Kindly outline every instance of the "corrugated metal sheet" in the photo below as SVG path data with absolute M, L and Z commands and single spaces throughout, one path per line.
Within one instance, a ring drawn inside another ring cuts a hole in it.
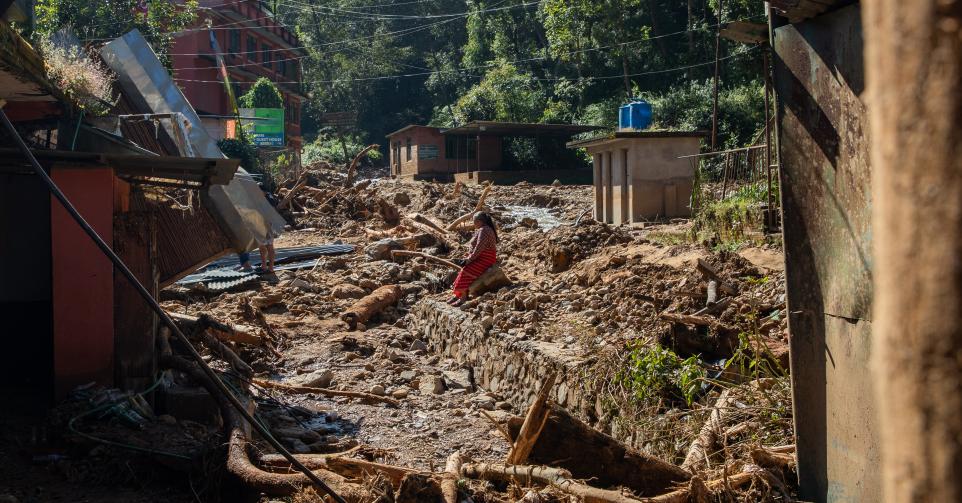
M 190 125 L 187 139 L 191 148 L 186 150 L 199 157 L 224 157 L 222 153 L 205 129 L 201 120 L 138 30 L 134 30 L 110 42 L 100 50 L 105 63 L 117 74 L 118 81 L 129 99 L 137 107 L 149 110 L 153 113 L 181 113 Z M 249 250 L 266 241 L 273 235 L 281 235 L 285 224 L 283 219 L 266 200 L 257 185 L 244 170 L 240 169 L 229 184 L 207 188 L 203 201 L 211 210 L 213 215 L 229 234 L 234 248 L 238 250 Z M 170 138 L 178 138 L 169 121 L 160 121 Z
M 870 369 L 872 290 L 870 165 L 867 112 L 861 97 L 864 90 L 861 19 L 858 6 L 852 6 L 796 24 L 779 27 L 774 31 L 775 83 L 777 91 L 785 253 L 797 453 L 801 498 L 817 502 L 880 501 L 879 459 L 872 380 Z
M 157 269 L 161 287 L 169 285 L 207 263 L 230 252 L 231 248 L 230 242 L 206 208 L 195 198 L 189 210 L 174 208 L 169 200 L 149 198 L 141 191 L 134 191 L 131 196 L 131 211 L 148 211 L 153 215 L 157 239 Z

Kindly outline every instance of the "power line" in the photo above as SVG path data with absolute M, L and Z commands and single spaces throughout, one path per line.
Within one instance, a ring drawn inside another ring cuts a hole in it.
M 649 37 L 636 39 L 603 46 L 580 49 L 563 53 L 560 55 L 567 56 L 629 46 L 634 44 L 696 32 L 704 31 L 715 28 L 716 24 L 702 27 Z M 287 61 L 297 61 L 303 59 L 337 53 L 337 50 L 318 54 L 314 54 L 306 56 L 298 56 L 289 58 L 272 60 L 276 62 Z M 559 56 L 559 53 L 554 56 L 539 56 L 513 61 L 510 63 L 520 63 L 547 60 Z M 227 68 L 240 68 L 248 66 L 257 66 L 263 64 L 260 62 L 250 62 L 231 65 L 227 65 Z M 216 68 L 212 66 L 206 66 L 202 67 L 174 67 L 173 70 L 199 70 Z M 489 68 L 496 65 L 489 64 L 472 67 L 463 68 L 463 70 L 469 70 Z M 341 41 L 341 43 L 348 44 L 362 39 L 349 40 Z M 242 51 L 241 54 L 249 54 L 249 51 Z
M 462 69 L 442 70 L 434 71 L 360 78 L 302 81 L 279 81 L 274 84 L 327 84 L 349 82 L 362 82 L 416 77 L 448 73 L 463 73 L 480 67 Z M 583 80 L 602 80 L 629 77 L 633 77 L 667 73 L 710 65 L 714 64 L 714 58 L 710 61 L 666 69 L 649 71 L 625 75 L 621 74 L 597 77 L 582 77 Z M 175 78 L 174 80 L 181 82 L 206 83 L 222 83 L 218 80 L 204 80 Z M 721 61 L 743 56 L 753 51 L 755 47 L 741 51 L 720 59 Z M 536 78 L 532 76 L 532 80 L 545 81 L 555 81 L 565 79 L 562 77 Z M 516 62 L 504 62 L 488 65 L 488 67 L 497 66 L 501 64 L 512 64 Z
M 399 33 L 418 31 L 464 18 L 471 15 L 480 14 L 540 4 L 542 0 L 538 0 L 533 2 L 524 3 L 512 6 L 491 8 L 483 10 L 461 14 L 428 24 L 410 28 L 405 28 L 394 32 L 390 32 L 383 34 L 376 34 L 352 40 L 344 41 L 337 41 L 320 44 L 304 45 L 286 48 L 278 48 L 259 52 L 282 52 L 300 49 L 307 49 L 341 44 L 361 40 L 376 38 L 380 36 L 387 36 Z M 197 56 L 210 55 L 210 53 L 168 53 L 168 56 Z M 174 35 L 181 32 L 173 32 Z

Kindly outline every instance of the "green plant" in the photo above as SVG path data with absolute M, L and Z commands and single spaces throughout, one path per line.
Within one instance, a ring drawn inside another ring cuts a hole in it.
M 277 86 L 271 81 L 264 77 L 260 77 L 245 94 L 238 99 L 239 106 L 243 108 L 283 108 L 283 98 Z
M 750 235 L 763 230 L 763 219 L 760 207 L 767 202 L 767 182 L 762 181 L 744 185 L 736 189 L 724 199 L 710 200 L 705 196 L 704 177 L 696 176 L 695 188 L 693 190 L 693 207 L 697 209 L 691 231 L 693 240 L 713 243 L 713 247 L 718 250 L 736 250 L 750 241 Z
M 329 133 L 322 133 L 312 142 L 304 146 L 301 159 L 303 165 L 307 166 L 319 162 L 340 163 L 345 164 L 351 161 L 355 155 L 366 147 L 361 138 L 356 135 L 344 135 L 343 140 L 337 136 Z M 381 160 L 383 154 L 378 150 L 374 150 L 367 153 L 367 158 L 373 161 Z M 345 149 L 348 153 L 345 158 Z
M 641 341 L 637 341 L 628 345 L 628 353 L 625 368 L 621 369 L 615 377 L 631 392 L 634 398 L 642 402 L 659 401 L 664 398 L 681 398 L 689 406 L 694 402 L 701 387 L 701 382 L 707 377 L 696 356 L 683 359 L 669 349 L 657 344 L 647 344 Z
M 732 357 L 727 360 L 724 368 L 727 370 L 733 367 L 737 367 L 740 375 L 750 376 L 754 379 L 765 377 L 778 377 L 786 375 L 786 371 L 778 362 L 765 343 L 760 332 L 760 319 L 757 301 L 755 297 L 754 290 L 750 290 L 749 300 L 750 310 L 742 316 L 742 324 L 748 327 L 739 333 L 739 344 Z M 766 276 L 759 278 L 744 278 L 750 285 L 763 285 L 770 279 Z

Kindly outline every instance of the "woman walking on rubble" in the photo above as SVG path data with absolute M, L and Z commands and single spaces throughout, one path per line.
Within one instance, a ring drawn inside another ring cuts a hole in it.
M 469 243 L 470 249 L 469 255 L 463 261 L 462 268 L 454 283 L 453 290 L 453 296 L 447 303 L 456 306 L 463 304 L 467 299 L 470 285 L 497 261 L 496 248 L 499 240 L 493 219 L 488 213 L 480 212 L 474 216 L 474 226 L 476 230 Z

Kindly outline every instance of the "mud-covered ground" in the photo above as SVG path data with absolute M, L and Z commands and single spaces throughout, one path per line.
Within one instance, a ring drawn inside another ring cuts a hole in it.
M 409 309 L 425 298 L 446 298 L 454 273 L 450 268 L 420 259 L 391 259 L 383 247 L 412 249 L 448 259 L 465 256 L 470 229 L 443 231 L 454 220 L 477 209 L 484 187 L 376 179 L 343 189 L 343 176 L 331 170 L 318 170 L 283 185 L 278 194 L 290 228 L 275 243 L 280 248 L 341 242 L 356 245 L 355 254 L 319 258 L 312 268 L 279 272 L 225 293 L 208 291 L 201 285 L 170 287 L 162 293 L 163 305 L 170 312 L 194 315 L 207 314 L 219 321 L 250 327 L 268 341 L 270 347 L 232 346 L 255 371 L 255 382 L 237 381 L 254 395 L 259 416 L 291 451 L 304 454 L 338 452 L 360 447 L 367 459 L 427 471 L 441 471 L 449 454 L 456 451 L 477 462 L 503 462 L 510 446 L 494 422 L 525 413 L 472 381 L 471 373 L 457 363 L 429 353 L 421 334 L 409 329 Z M 616 228 L 591 219 L 592 189 L 586 186 L 536 186 L 490 187 L 482 207 L 493 215 L 500 229 L 499 259 L 513 286 L 484 294 L 462 306 L 501 336 L 559 341 L 576 353 L 598 356 L 607 365 L 624 360 L 633 343 L 673 345 L 682 358 L 706 349 L 680 343 L 701 329 L 667 322 L 663 313 L 693 314 L 705 306 L 705 279 L 694 264 L 701 258 L 738 292 L 724 309 L 712 314 L 711 341 L 748 332 L 758 335 L 750 349 L 778 361 L 786 355 L 782 254 L 776 245 L 718 253 L 687 239 L 689 222 L 682 219 Z M 403 297 L 366 323 L 350 328 L 340 315 L 355 302 L 383 285 L 399 285 Z M 219 439 L 218 424 L 166 416 L 161 419 L 169 426 L 192 432 L 199 445 Z M 371 398 L 336 397 L 265 387 L 263 382 L 363 393 Z M 189 496 L 213 502 L 226 482 L 194 484 L 191 478 Z M 690 437 L 651 453 L 679 463 Z M 749 421 L 732 439 L 751 437 L 767 427 Z M 706 387 L 694 409 L 704 410 L 717 394 Z M 110 437 L 111 422 L 86 425 Z M 200 471 L 207 474 L 223 471 L 223 463 L 214 461 Z M 177 435 L 159 435 L 149 442 L 161 447 Z M 16 490 L 22 501 L 47 501 Z M 718 365 L 719 354 L 703 358 L 706 366 Z M 211 356 L 212 366 L 227 371 L 226 365 Z M 656 413 L 678 414 L 677 404 Z M 109 455 L 114 450 L 104 447 L 91 447 Z M 611 377 L 617 369 L 605 368 L 603 375 Z M 136 475 L 124 483 L 136 485 Z M 258 442 L 264 454 L 271 450 Z M 739 383 L 749 376 L 734 376 Z

